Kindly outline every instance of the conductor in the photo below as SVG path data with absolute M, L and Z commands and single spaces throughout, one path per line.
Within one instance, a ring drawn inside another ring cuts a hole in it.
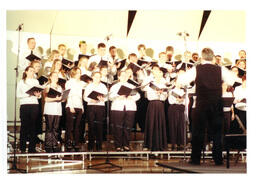
M 222 151 L 222 139 L 223 117 L 222 89 L 222 81 L 226 82 L 227 84 L 232 86 L 235 80 L 234 76 L 229 70 L 224 67 L 221 67 L 213 63 L 214 52 L 209 48 L 204 48 L 201 53 L 202 60 L 201 64 L 197 65 L 178 77 L 177 82 L 181 85 L 185 86 L 195 80 L 196 92 L 197 99 L 196 102 L 196 114 L 195 118 L 192 123 L 192 150 L 190 164 L 200 165 L 201 151 L 203 149 L 204 143 L 205 132 L 207 131 L 208 135 L 213 141 L 213 146 L 212 153 L 213 159 L 216 165 L 220 165 L 223 164 Z

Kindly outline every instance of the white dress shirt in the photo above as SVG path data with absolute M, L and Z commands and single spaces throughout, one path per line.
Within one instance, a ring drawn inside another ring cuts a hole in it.
M 223 98 L 228 97 L 233 97 L 232 93 L 230 92 L 225 92 L 221 94 L 223 95 L 222 96 Z M 229 107 L 223 107 L 223 111 L 226 112 L 227 112 L 231 111 L 231 107 L 232 105 Z
M 235 99 L 234 101 L 236 102 L 235 105 L 236 103 L 235 107 L 240 110 L 246 111 L 246 103 L 240 102 L 241 100 L 246 99 L 246 88 L 243 88 L 241 84 L 240 86 L 236 87 L 234 91 L 234 95 Z
M 177 79 L 177 83 L 182 85 L 186 85 L 189 86 L 189 84 L 193 81 L 195 81 L 196 77 L 196 67 L 192 67 L 191 69 L 187 70 L 184 74 L 180 74 Z M 221 71 L 222 79 L 226 84 L 232 86 L 236 80 L 236 76 L 230 71 L 226 69 L 228 68 L 222 67 L 221 66 Z M 208 61 L 202 61 L 201 65 L 202 64 L 212 64 L 212 62 Z
M 19 69 L 22 73 L 26 68 L 26 67 L 30 65 L 31 62 L 27 59 L 25 58 L 30 55 L 32 50 L 28 48 L 27 48 L 23 50 L 21 50 L 21 51 L 19 59 Z M 38 49 L 36 48 L 34 49 L 33 50 L 33 54 L 41 59 L 42 57 L 42 56 Z
M 117 94 L 119 90 L 122 85 L 132 89 L 136 88 L 134 86 L 127 82 L 123 83 L 122 82 L 118 82 L 118 83 L 112 86 L 110 90 L 110 100 L 112 101 L 111 110 L 114 111 L 123 111 L 125 107 L 126 112 L 127 111 L 135 111 L 137 110 L 136 101 L 139 100 L 140 96 L 140 95 L 137 91 L 136 95 L 129 96 L 126 98 L 122 99 L 118 98 L 121 96 Z
M 62 114 L 62 107 L 61 102 L 46 102 L 45 101 L 44 110 L 43 114 L 46 115 L 52 115 L 61 116 Z M 50 86 L 52 85 L 49 84 L 45 87 L 47 88 L 51 88 L 61 93 L 62 93 L 62 89 L 61 86 L 58 85 L 57 89 L 56 89 Z
M 95 91 L 104 94 L 102 95 L 107 95 L 108 93 L 108 91 L 106 87 L 103 83 L 100 83 L 97 85 L 93 83 L 89 83 L 85 89 L 84 98 L 84 99 L 88 104 L 86 105 L 94 105 L 101 106 L 105 106 L 105 101 L 107 101 L 107 97 L 104 98 L 104 101 L 98 101 L 95 103 L 90 101 L 93 100 L 87 96 L 89 96 L 91 92 Z
M 88 53 L 84 54 L 79 50 L 79 51 L 74 54 L 73 59 L 74 63 L 75 61 L 79 61 L 78 57 L 80 56 L 78 55 L 85 55 L 90 56 L 92 55 Z
M 36 96 L 32 96 L 26 93 L 28 90 L 35 86 L 42 87 L 39 84 L 38 80 L 33 78 L 34 79 L 28 79 L 28 77 L 24 83 L 24 80 L 20 80 L 18 83 L 17 88 L 17 98 L 20 98 L 20 105 L 27 104 L 38 104 L 38 98 Z
M 66 90 L 71 89 L 67 99 L 67 102 L 66 107 L 73 108 L 79 108 L 83 110 L 82 92 L 82 91 L 84 87 L 84 83 L 73 78 L 71 78 L 66 82 L 65 87 Z

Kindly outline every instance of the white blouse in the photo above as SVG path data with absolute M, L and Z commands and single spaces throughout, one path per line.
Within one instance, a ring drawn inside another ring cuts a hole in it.
M 28 90 L 35 86 L 41 87 L 38 80 L 33 78 L 34 79 L 26 79 L 25 83 L 24 80 L 20 80 L 18 83 L 17 88 L 17 97 L 20 98 L 20 105 L 27 104 L 38 104 L 38 98 L 36 96 L 32 96 L 26 93 Z
M 43 114 L 46 115 L 54 115 L 61 116 L 62 114 L 62 107 L 61 102 L 45 102 L 44 109 L 44 110 Z M 62 89 L 61 86 L 58 85 L 57 89 L 54 88 L 49 85 L 51 84 L 49 84 L 45 87 L 47 88 L 51 88 L 61 93 L 62 93 Z
M 125 107 L 126 111 L 135 111 L 137 110 L 136 101 L 140 99 L 140 95 L 137 91 L 135 95 L 129 96 L 127 98 L 123 99 L 119 99 L 120 95 L 118 95 L 118 92 L 120 88 L 122 85 L 132 89 L 135 88 L 135 87 L 127 82 L 123 83 L 119 82 L 118 83 L 112 86 L 110 90 L 110 100 L 112 101 L 111 110 L 114 111 L 123 111 Z
M 105 106 L 105 101 L 107 101 L 107 97 L 104 98 L 104 103 L 103 101 L 99 101 L 95 103 L 89 101 L 93 100 L 87 96 L 89 96 L 91 92 L 95 91 L 103 94 L 106 95 L 108 94 L 108 91 L 106 87 L 103 83 L 100 83 L 97 85 L 93 83 L 89 83 L 85 89 L 84 98 L 84 102 L 85 100 L 88 104 L 86 105 L 92 105 Z
M 182 102 L 178 101 L 176 97 L 172 95 L 172 92 L 176 93 L 177 95 L 182 96 L 185 94 L 184 90 L 179 88 L 175 88 L 169 91 L 169 93 L 168 100 L 169 104 L 181 104 L 185 105 L 185 98 L 183 98 Z
M 149 83 L 144 89 L 146 92 L 146 96 L 149 101 L 156 100 L 164 101 L 166 100 L 168 95 L 167 92 L 162 92 L 161 94 L 157 94 L 157 91 L 156 91 L 150 87 Z M 164 78 L 162 78 L 160 83 L 158 83 L 155 81 L 152 82 L 153 84 L 159 88 L 166 88 L 165 82 L 166 84 L 166 82 Z
M 73 108 L 78 108 L 83 110 L 82 92 L 82 91 L 84 87 L 84 83 L 73 78 L 71 78 L 66 82 L 65 87 L 66 90 L 71 89 L 67 99 L 67 102 L 66 107 Z

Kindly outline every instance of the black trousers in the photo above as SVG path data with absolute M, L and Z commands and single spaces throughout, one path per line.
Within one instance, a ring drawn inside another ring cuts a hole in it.
M 72 142 L 76 144 L 74 145 L 78 145 L 79 144 L 80 130 L 80 123 L 82 116 L 82 109 L 78 108 L 73 108 L 75 109 L 75 113 L 71 113 L 70 110 L 69 106 L 67 109 L 66 107 L 66 144 L 68 144 L 68 145 Z
M 42 104 L 42 99 L 38 99 L 39 104 L 38 108 L 39 107 L 38 115 L 38 119 L 36 121 L 36 135 L 42 134 L 42 123 L 43 119 L 42 118 L 43 114 L 42 109 L 43 111 Z
M 38 104 L 27 104 L 25 105 L 21 105 L 20 108 L 20 118 L 21 122 L 20 137 L 20 149 L 21 151 L 25 151 L 26 149 L 26 142 L 28 139 L 29 143 L 29 152 L 31 152 L 35 151 L 36 141 L 36 123 L 38 116 L 39 107 Z
M 88 145 L 89 149 L 93 149 L 95 139 L 99 146 L 101 146 L 103 139 L 103 126 L 105 118 L 105 106 L 89 105 L 88 104 L 86 115 L 88 119 L 88 135 L 89 143 Z
M 205 131 L 207 131 L 208 135 L 213 142 L 213 147 L 212 152 L 215 163 L 220 163 L 223 161 L 222 154 L 222 140 L 223 118 L 224 120 L 223 113 L 223 107 L 221 102 L 216 102 L 218 103 L 213 103 L 207 106 L 203 106 L 198 103 L 197 103 L 195 111 L 195 117 L 192 122 L 192 152 L 191 157 L 192 161 L 196 163 L 200 163 L 201 154 L 201 150 L 205 147 L 204 146 Z
M 82 116 L 80 124 L 80 140 L 81 144 L 83 142 L 85 142 L 85 131 L 86 117 L 86 113 L 83 113 Z M 83 104 L 84 112 L 86 112 L 87 106 L 87 102 L 83 101 Z
M 111 119 L 114 139 L 115 143 L 115 147 L 129 146 L 130 134 L 131 131 L 134 123 L 135 115 L 136 111 L 111 111 Z
M 57 147 L 58 143 L 59 125 L 60 120 L 60 116 L 52 115 L 45 115 L 46 125 L 45 142 L 45 148 L 52 148 Z

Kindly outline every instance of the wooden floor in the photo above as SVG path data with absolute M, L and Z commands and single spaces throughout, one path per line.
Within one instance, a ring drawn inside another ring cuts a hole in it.
M 235 153 L 231 154 L 230 165 L 229 169 L 226 168 L 226 162 L 221 166 L 216 167 L 211 159 L 211 152 L 206 152 L 205 162 L 201 161 L 201 165 L 196 167 L 191 166 L 187 162 L 192 151 L 188 148 L 185 154 L 181 151 L 173 151 L 169 149 L 165 152 L 157 152 L 143 151 L 143 138 L 139 136 L 131 138 L 136 141 L 131 141 L 131 151 L 127 153 L 125 152 L 118 153 L 115 151 L 113 141 L 109 146 L 110 153 L 109 158 L 109 162 L 120 167 L 114 167 L 109 164 L 105 164 L 107 158 L 106 153 L 106 149 L 107 145 L 105 141 L 103 144 L 103 150 L 100 152 L 87 152 L 87 143 L 83 145 L 81 152 L 73 152 L 69 153 L 63 152 L 55 154 L 45 153 L 44 148 L 37 145 L 40 153 L 30 154 L 17 152 L 17 168 L 25 171 L 25 173 L 37 173 L 70 174 L 72 173 L 79 174 L 115 173 L 121 174 L 126 173 L 186 173 L 183 171 L 158 165 L 163 164 L 173 166 L 180 168 L 184 168 L 201 173 L 247 173 L 246 152 L 243 152 L 243 156 L 240 156 L 236 164 L 236 157 Z M 7 154 L 8 160 L 8 169 L 13 168 L 13 153 Z M 7 174 L 20 173 L 21 172 L 14 170 L 8 170 Z M 94 165 L 100 165 L 95 167 Z
M 27 174 L 28 173 L 75 173 L 82 174 L 86 173 L 90 174 L 101 173 L 186 173 L 186 171 L 179 170 L 175 170 L 175 168 L 169 168 L 165 166 L 157 165 L 162 164 L 176 167 L 182 169 L 186 169 L 190 171 L 201 173 L 247 173 L 246 163 L 247 162 L 240 157 L 237 163 L 235 161 L 237 156 L 231 156 L 230 165 L 229 169 L 226 168 L 226 162 L 221 166 L 215 166 L 213 161 L 209 158 L 205 159 L 205 161 L 202 160 L 200 166 L 195 166 L 188 164 L 189 158 L 173 158 L 167 159 L 167 156 L 163 155 L 159 155 L 151 154 L 148 160 L 145 158 L 131 156 L 127 155 L 123 155 L 119 157 L 113 156 L 109 156 L 108 162 L 111 162 L 106 164 L 106 156 L 96 156 L 90 160 L 89 159 L 85 159 L 80 155 L 66 155 L 61 157 L 59 156 L 42 156 L 46 153 L 42 153 L 42 155 L 29 157 L 23 156 L 18 157 L 17 162 L 17 168 L 25 170 Z M 10 157 L 8 163 L 8 168 L 12 168 L 13 159 L 14 158 Z M 10 170 L 8 173 L 21 173 L 18 171 Z M 122 167 L 120 168 L 111 166 L 111 163 L 115 165 Z M 95 168 L 94 165 L 98 165 Z

